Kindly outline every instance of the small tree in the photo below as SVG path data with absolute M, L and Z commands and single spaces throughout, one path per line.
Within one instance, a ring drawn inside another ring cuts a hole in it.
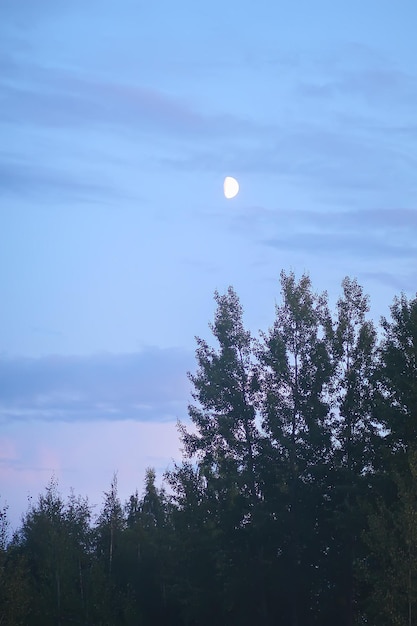
M 119 534 L 123 530 L 125 523 L 123 509 L 118 494 L 117 474 L 114 472 L 109 491 L 104 493 L 105 498 L 103 508 L 98 518 L 96 528 L 97 542 L 97 546 L 99 553 L 107 562 L 107 569 L 110 580 L 112 576 L 113 562 Z

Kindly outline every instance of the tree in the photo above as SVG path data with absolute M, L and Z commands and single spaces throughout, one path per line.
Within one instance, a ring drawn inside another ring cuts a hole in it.
M 0 512 L 0 553 L 6 552 L 9 540 L 10 524 L 8 518 L 8 505 L 6 504 L 1 507 Z
M 369 310 L 369 300 L 356 280 L 347 277 L 342 281 L 343 295 L 337 302 L 337 315 L 334 323 L 333 346 L 334 380 L 336 415 L 333 425 L 333 436 L 335 441 L 334 458 L 335 471 L 333 492 L 335 536 L 339 539 L 333 543 L 334 578 L 336 583 L 334 597 L 342 610 L 346 626 L 354 624 L 355 594 L 355 580 L 354 563 L 358 555 L 360 534 L 364 524 L 363 510 L 359 502 L 366 492 L 374 464 L 378 425 L 374 417 L 373 405 L 374 399 L 374 380 L 376 356 L 376 333 L 373 323 L 365 318 Z
M 365 578 L 370 585 L 371 615 L 381 623 L 392 624 L 417 624 L 417 570 L 415 565 L 417 557 L 417 335 L 417 298 L 408 300 L 403 293 L 400 298 L 395 298 L 391 310 L 391 319 L 381 318 L 381 324 L 384 333 L 379 351 L 379 360 L 377 374 L 377 393 L 374 411 L 384 428 L 382 456 L 376 503 L 368 515 L 369 529 L 365 536 L 368 550 L 364 563 Z
M 310 279 L 306 274 L 297 282 L 293 273 L 281 272 L 282 304 L 276 307 L 276 318 L 273 326 L 267 334 L 263 334 L 263 342 L 258 349 L 261 363 L 263 398 L 262 405 L 263 427 L 268 436 L 264 449 L 269 477 L 265 482 L 265 496 L 271 508 L 271 515 L 280 519 L 278 552 L 288 575 L 283 580 L 283 606 L 287 606 L 289 623 L 293 626 L 312 620 L 312 607 L 315 602 L 309 571 L 316 567 L 320 552 L 316 532 L 320 525 L 317 518 L 323 505 L 323 493 L 320 485 L 331 450 L 330 408 L 328 395 L 332 369 L 328 345 L 329 316 L 325 294 L 318 296 L 312 292 Z M 314 545 L 318 546 L 314 555 L 310 552 Z M 270 471 L 275 469 L 275 477 Z
M 383 626 L 401 626 L 406 624 L 410 626 L 417 624 L 417 452 L 414 451 L 407 456 L 407 473 L 401 473 L 396 470 L 392 476 L 395 494 L 392 499 L 388 499 L 384 493 L 379 494 L 375 503 L 367 506 L 368 514 L 368 528 L 364 534 L 364 539 L 368 549 L 366 556 L 362 561 L 362 573 L 368 585 L 369 595 L 366 605 L 369 619 Z
M 147 468 L 145 478 L 145 489 L 141 499 L 137 492 L 131 496 L 126 506 L 127 518 L 127 527 L 123 534 L 123 540 L 121 548 L 123 552 L 123 572 L 119 572 L 118 581 L 121 586 L 130 587 L 131 599 L 135 607 L 136 614 L 141 616 L 141 624 L 161 624 L 170 623 L 175 624 L 175 603 L 170 592 L 170 584 L 169 575 L 172 569 L 171 528 L 169 519 L 170 513 L 170 507 L 167 497 L 163 488 L 158 488 L 155 483 L 156 477 L 154 468 Z
M 224 594 L 222 600 L 224 614 L 230 620 L 250 620 L 249 614 L 255 612 L 254 619 L 258 616 L 262 602 L 262 589 L 256 592 L 259 586 L 259 571 L 255 574 L 259 559 L 258 548 L 255 541 L 249 538 L 256 524 L 254 517 L 260 497 L 257 470 L 260 434 L 257 426 L 256 395 L 258 390 L 257 373 L 253 351 L 253 341 L 249 332 L 245 330 L 242 319 L 243 311 L 236 293 L 230 286 L 226 294 L 214 293 L 217 306 L 214 322 L 210 327 L 218 344 L 218 349 L 212 348 L 203 339 L 197 338 L 197 372 L 189 375 L 194 388 L 193 397 L 195 404 L 189 405 L 189 413 L 194 429 L 190 432 L 184 427 L 180 428 L 186 458 L 196 463 L 198 469 L 195 477 L 184 467 L 169 478 L 177 490 L 189 489 L 189 485 L 180 486 L 183 479 L 199 485 L 204 497 L 204 505 L 200 507 L 200 513 L 205 509 L 207 515 L 203 522 L 205 531 L 213 530 L 212 554 L 216 555 L 218 576 L 223 578 Z M 249 595 L 242 586 L 252 580 L 254 593 Z
M 88 612 L 86 601 L 86 583 L 83 572 L 87 567 L 89 548 L 88 540 L 89 532 L 90 510 L 88 502 L 72 495 L 66 505 L 59 492 L 56 480 L 52 478 L 44 493 L 40 495 L 36 504 L 32 505 L 23 519 L 21 528 L 16 535 L 12 543 L 13 552 L 24 558 L 28 572 L 27 577 L 31 601 L 30 616 L 30 624 L 57 625 L 76 619 L 86 619 Z
M 64 503 L 58 491 L 56 480 L 52 478 L 45 490 L 45 493 L 40 495 L 37 503 L 30 508 L 24 519 L 19 536 L 19 543 L 27 555 L 31 576 L 31 583 L 33 590 L 32 597 L 36 599 L 32 608 L 32 623 L 57 624 L 62 623 L 63 580 L 66 557 L 66 542 L 64 538 L 64 530 L 63 515 Z
M 119 533 L 122 531 L 125 525 L 123 510 L 118 494 L 117 475 L 115 472 L 111 482 L 110 490 L 104 494 L 105 498 L 103 508 L 98 518 L 96 527 L 97 541 L 97 546 L 99 553 L 107 562 L 107 568 L 109 579 L 111 579 L 115 552 Z
M 333 349 L 335 368 L 335 385 L 338 414 L 334 424 L 334 433 L 337 443 L 336 450 L 337 464 L 346 469 L 350 481 L 373 467 L 375 439 L 378 425 L 373 418 L 373 383 L 376 355 L 376 333 L 373 323 L 365 318 L 369 310 L 369 298 L 363 294 L 363 289 L 356 281 L 347 277 L 342 281 L 343 297 L 338 300 Z
M 378 415 L 387 432 L 385 441 L 391 452 L 399 458 L 406 456 L 408 452 L 417 449 L 417 298 L 408 300 L 404 294 L 399 298 L 395 298 L 391 310 L 391 320 L 382 317 L 381 323 L 384 333 L 380 354 L 379 381 L 379 410 Z
M 125 527 L 125 517 L 118 493 L 117 474 L 114 472 L 109 491 L 104 493 L 104 500 L 103 507 L 99 515 L 94 529 L 96 558 L 93 575 L 94 583 L 94 607 L 96 616 L 104 624 L 123 623 L 123 611 L 121 594 L 117 584 L 119 571 L 123 568 L 120 549 L 122 534 Z
M 225 480 L 227 475 L 232 476 L 248 501 L 253 503 L 257 497 L 255 469 L 255 459 L 257 452 L 258 433 L 256 425 L 255 392 L 257 388 L 256 372 L 252 362 L 252 340 L 249 332 L 244 329 L 242 318 L 242 308 L 234 290 L 230 287 L 223 297 L 216 292 L 215 297 L 217 308 L 214 324 L 210 326 L 213 333 L 219 344 L 219 350 L 211 349 L 203 339 L 197 338 L 197 355 L 198 369 L 196 374 L 188 374 L 194 388 L 193 397 L 197 404 L 189 406 L 189 413 L 197 433 L 188 433 L 185 428 L 181 431 L 186 454 L 190 457 L 196 455 L 200 462 L 200 467 L 207 471 L 207 476 L 214 477 Z
M 16 553 L 12 546 L 9 535 L 10 527 L 8 516 L 8 505 L 6 504 L 0 508 L 0 623 L 4 626 L 24 626 L 27 622 L 29 611 L 29 607 L 31 599 L 28 587 L 28 579 L 26 565 L 24 556 Z
M 224 586 L 226 577 L 223 564 L 228 551 L 223 549 L 224 541 L 224 532 L 219 522 L 217 511 L 218 503 L 215 493 L 207 490 L 207 480 L 196 463 L 185 460 L 166 475 L 173 491 L 171 520 L 172 524 L 171 558 L 170 562 L 172 566 L 170 590 L 172 595 L 180 605 L 184 624 L 189 625 L 209 626 L 214 623 L 224 623 L 225 617 L 225 592 Z
M 71 558 L 72 578 L 72 586 L 71 593 L 67 592 L 67 596 L 71 596 L 72 606 L 78 607 L 78 614 L 87 624 L 92 611 L 91 600 L 93 595 L 92 588 L 91 572 L 92 562 L 92 533 L 91 522 L 92 514 L 91 507 L 87 498 L 76 496 L 72 490 L 67 500 L 63 513 L 66 536 L 65 538 L 68 543 L 69 549 L 69 557 Z

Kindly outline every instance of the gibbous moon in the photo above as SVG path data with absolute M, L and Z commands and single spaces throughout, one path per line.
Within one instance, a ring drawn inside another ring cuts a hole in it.
M 230 199 L 234 197 L 238 194 L 239 190 L 239 185 L 238 181 L 234 178 L 229 176 L 227 176 L 224 181 L 224 194 L 227 199 Z

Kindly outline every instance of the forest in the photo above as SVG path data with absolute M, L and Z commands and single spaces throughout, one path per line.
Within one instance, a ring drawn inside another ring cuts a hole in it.
M 211 327 L 212 343 L 197 337 L 195 372 L 188 374 L 192 385 L 188 419 L 178 424 L 184 459 L 166 473 L 162 486 L 156 484 L 155 470 L 148 468 L 143 488 L 121 503 L 115 475 L 95 516 L 87 498 L 72 494 L 64 500 L 54 479 L 22 517 L 20 527 L 10 537 L 6 504 L 0 511 L 0 626 L 98 625 L 251 626 L 417 625 L 417 298 L 395 297 L 387 317 L 374 324 L 370 317 L 369 300 L 355 278 L 344 278 L 334 311 L 330 309 L 327 295 L 314 292 L 309 276 L 282 271 L 280 277 L 281 296 L 272 326 L 255 337 L 245 328 L 241 303 L 233 287 L 223 294 L 215 293 L 216 311 Z

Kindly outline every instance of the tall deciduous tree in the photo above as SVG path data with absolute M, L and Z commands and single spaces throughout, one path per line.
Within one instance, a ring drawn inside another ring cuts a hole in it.
M 306 581 L 306 573 L 316 566 L 320 546 L 315 556 L 311 552 L 316 530 L 319 526 L 318 519 L 323 496 L 319 484 L 330 453 L 331 445 L 328 390 L 332 369 L 328 346 L 329 315 L 325 295 L 318 296 L 312 292 L 310 278 L 304 274 L 297 283 L 294 273 L 281 272 L 282 303 L 276 307 L 276 318 L 273 327 L 263 337 L 263 344 L 259 350 L 263 373 L 263 426 L 269 438 L 267 449 L 269 471 L 274 467 L 276 474 L 266 486 L 268 501 L 275 506 L 275 513 L 278 519 L 286 518 L 284 533 L 281 527 L 279 552 L 287 567 L 287 596 L 290 600 L 288 611 L 288 622 L 294 626 L 311 620 L 311 608 L 314 603 L 314 592 Z
M 230 620 L 248 619 L 248 612 L 257 610 L 256 606 L 262 603 L 262 591 L 256 592 L 259 576 L 254 575 L 259 558 L 257 543 L 249 539 L 255 525 L 254 515 L 260 495 L 257 468 L 260 434 L 257 426 L 256 397 L 258 387 L 256 367 L 254 363 L 253 342 L 249 332 L 245 330 L 242 317 L 242 308 L 234 290 L 230 287 L 225 295 L 215 294 L 217 306 L 214 322 L 210 327 L 219 346 L 212 349 L 204 339 L 197 338 L 197 372 L 190 375 L 195 403 L 188 408 L 193 426 L 192 432 L 182 427 L 182 438 L 186 456 L 197 461 L 199 480 L 203 481 L 206 510 L 208 514 L 208 522 L 220 529 L 212 548 L 217 557 L 218 574 L 222 577 L 225 594 L 223 599 L 224 609 Z M 253 583 L 254 594 L 248 594 L 241 585 L 247 585 L 250 579 Z M 236 540 L 244 535 L 247 539 Z M 177 473 L 176 480 L 183 475 Z
M 391 319 L 382 318 L 381 323 L 384 334 L 379 352 L 378 385 L 378 400 L 374 411 L 385 428 L 383 464 L 380 469 L 382 478 L 376 504 L 369 517 L 369 530 L 366 534 L 368 553 L 365 561 L 368 580 L 371 585 L 372 617 L 382 624 L 417 624 L 417 570 L 415 565 L 417 557 L 417 337 L 417 298 L 409 299 L 403 294 L 391 305 Z
M 355 476 L 359 476 L 373 465 L 374 447 L 377 428 L 373 414 L 373 381 L 375 366 L 376 344 L 376 333 L 373 323 L 365 317 L 369 312 L 369 300 L 356 280 L 347 277 L 342 281 L 343 295 L 337 302 L 337 314 L 334 337 L 335 388 L 337 407 L 337 418 L 334 423 L 334 433 L 337 443 L 336 457 L 339 466 L 345 468 L 350 480 Z
M 408 451 L 417 449 L 417 298 L 408 300 L 404 294 L 400 298 L 396 298 L 391 308 L 391 320 L 382 317 L 381 323 L 384 333 L 381 349 L 380 370 L 379 380 L 380 384 L 381 398 L 379 415 L 388 433 L 385 440 L 394 454 L 406 455 Z
M 231 487 L 231 481 L 235 481 L 235 486 L 251 504 L 257 499 L 257 485 L 255 467 L 255 458 L 257 454 L 258 434 L 256 425 L 255 394 L 257 382 L 252 359 L 252 340 L 249 332 L 244 329 L 242 318 L 242 308 L 234 290 L 230 287 L 225 295 L 215 294 L 217 309 L 214 322 L 211 329 L 219 345 L 218 350 L 211 348 L 203 339 L 197 338 L 197 355 L 198 368 L 196 373 L 188 375 L 194 387 L 193 397 L 197 404 L 189 406 L 189 413 L 196 432 L 190 433 L 183 429 L 182 434 L 186 452 L 190 457 L 196 455 L 199 460 L 201 469 L 207 471 L 207 477 L 219 478 L 219 486 L 223 483 Z
M 366 318 L 369 311 L 369 300 L 356 280 L 347 277 L 342 282 L 343 294 L 337 303 L 336 319 L 334 324 L 333 351 L 335 369 L 334 383 L 336 416 L 333 424 L 335 473 L 333 496 L 334 508 L 334 519 L 337 541 L 333 543 L 334 575 L 336 586 L 334 597 L 343 611 L 344 623 L 350 626 L 354 623 L 355 594 L 354 571 L 354 564 L 358 551 L 358 542 L 364 522 L 362 509 L 359 505 L 359 500 L 367 491 L 367 476 L 374 466 L 377 425 L 373 414 L 375 361 L 376 357 L 376 333 L 373 323 Z

